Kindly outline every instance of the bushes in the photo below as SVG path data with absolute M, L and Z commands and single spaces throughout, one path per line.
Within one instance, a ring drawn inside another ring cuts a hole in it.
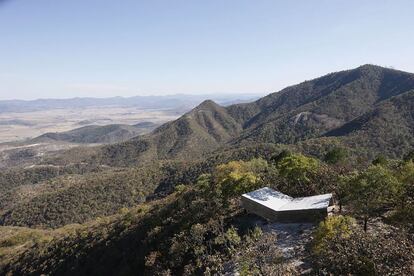
M 392 222 L 402 226 L 404 226 L 414 232 L 414 161 L 410 160 L 409 161 L 402 163 L 396 172 L 396 176 L 401 183 L 401 188 L 395 212 L 392 215 L 390 219 Z
M 220 274 L 225 268 L 225 264 L 237 260 L 238 253 L 247 250 L 247 245 L 251 246 L 249 251 L 258 253 L 269 245 L 275 250 L 275 245 L 270 245 L 265 242 L 257 244 L 258 234 L 237 231 L 240 225 L 231 218 L 240 213 L 238 202 L 232 197 L 241 192 L 245 182 L 240 182 L 239 174 L 252 174 L 259 180 L 266 163 L 262 160 L 253 160 L 249 162 L 238 162 L 225 165 L 220 168 L 222 173 L 215 177 L 207 174 L 200 176 L 197 185 L 177 186 L 177 192 L 161 200 L 146 204 L 154 206 L 148 212 L 136 214 L 135 208 L 125 209 L 113 219 L 113 223 L 100 223 L 99 226 L 80 229 L 75 234 L 65 235 L 63 238 L 27 251 L 17 262 L 11 265 L 10 270 L 17 274 L 30 271 L 48 274 L 74 274 L 87 271 L 93 274 L 111 273 L 128 274 L 138 271 L 152 275 L 170 274 L 175 275 L 190 275 L 207 273 Z M 276 259 L 269 259 L 267 254 L 262 256 L 257 255 L 254 262 L 266 263 L 269 270 Z M 227 191 L 225 198 L 230 200 L 222 198 L 224 186 Z M 281 263 L 280 255 L 276 253 L 277 261 Z
M 283 254 L 276 244 L 277 238 L 274 233 L 263 233 L 260 228 L 255 227 L 245 238 L 243 248 L 239 251 L 239 255 L 234 259 L 237 261 L 238 265 L 237 269 L 241 276 L 262 275 L 262 276 L 281 275 L 296 275 L 298 272 L 285 261 Z
M 337 147 L 327 152 L 324 157 L 324 161 L 328 163 L 329 164 L 336 164 L 345 160 L 348 154 L 346 150 L 343 148 Z
M 326 250 L 328 245 L 334 237 L 347 238 L 351 234 L 355 225 L 355 220 L 348 216 L 330 216 L 320 223 L 319 226 L 315 232 L 312 250 L 317 254 L 318 254 Z
M 320 168 L 320 164 L 318 160 L 310 157 L 305 156 L 301 154 L 289 154 L 277 161 L 276 166 L 280 177 L 277 189 L 292 196 L 303 196 L 312 195 L 317 192 L 316 183 L 313 178 L 316 176 Z
M 320 244 L 314 248 L 312 258 L 316 269 L 319 274 L 348 275 L 412 275 L 414 272 L 414 249 L 413 240 L 402 232 L 395 229 L 385 230 L 378 230 L 377 234 L 363 232 L 357 229 L 334 231 L 326 231 L 326 226 L 322 225 L 318 229 L 315 242 L 322 241 L 323 246 Z M 343 221 L 338 224 L 333 222 L 333 225 L 342 225 L 344 219 L 334 219 Z M 320 240 L 320 233 L 328 233 Z
M 15 198 L 20 199 L 18 190 L 9 191 L 11 196 L 5 197 L 9 194 L 0 195 L 0 209 L 4 207 L 0 215 L 0 225 L 45 227 L 55 228 L 72 223 L 82 223 L 100 216 L 110 215 L 115 213 L 123 207 L 130 207 L 145 201 L 147 196 L 153 193 L 159 186 L 170 186 L 185 177 L 180 172 L 180 165 L 173 163 L 165 164 L 153 164 L 139 168 L 108 169 L 99 173 L 90 173 L 82 175 L 66 175 L 54 178 L 46 182 L 40 183 L 33 187 L 32 192 L 23 200 L 13 202 Z M 35 191 L 35 187 L 42 188 Z
M 217 166 L 213 173 L 215 184 L 220 191 L 223 201 L 227 201 L 229 199 L 240 195 L 258 188 L 260 185 L 260 172 L 265 170 L 268 166 L 266 161 L 259 159 L 254 159 L 248 162 L 242 161 L 232 161 L 226 164 L 221 165 Z
M 44 195 L 45 200 L 36 206 L 32 200 L 30 206 L 20 212 L 26 219 L 39 220 L 29 214 L 43 214 L 41 206 L 46 206 L 46 214 L 58 214 L 60 219 L 72 221 L 82 214 L 92 217 L 105 212 L 116 212 L 110 208 L 121 209 L 117 215 L 102 218 L 84 225 L 68 226 L 51 232 L 60 233 L 59 238 L 47 243 L 38 243 L 7 264 L 6 272 L 18 274 L 36 273 L 81 275 L 85 270 L 90 274 L 133 274 L 139 271 L 148 275 L 181 275 L 222 274 L 226 272 L 238 272 L 242 275 L 297 275 L 297 271 L 287 264 L 276 243 L 275 233 L 263 233 L 257 228 L 252 230 L 253 222 L 244 227 L 246 218 L 241 211 L 238 198 L 240 194 L 270 183 L 278 188 L 285 184 L 291 191 L 299 193 L 315 193 L 332 189 L 329 185 L 339 175 L 345 173 L 337 166 L 329 166 L 302 155 L 290 154 L 280 159 L 275 165 L 258 158 L 247 161 L 236 161 L 214 166 L 218 160 L 211 160 L 207 166 L 177 163 L 137 168 L 125 168 L 82 176 L 80 183 L 70 186 L 54 201 Z M 387 232 L 379 231 L 374 227 L 366 234 L 355 224 L 355 220 L 345 216 L 332 216 L 321 223 L 316 232 L 311 248 L 311 254 L 316 272 L 322 274 L 375 274 L 408 273 L 413 251 L 412 240 L 394 228 Z M 369 191 L 369 198 L 363 194 L 359 198 L 376 200 L 381 208 L 388 205 L 388 192 L 385 188 L 396 179 L 403 184 L 405 192 L 395 194 L 411 199 L 410 187 L 412 166 L 408 163 L 404 166 L 394 166 L 393 170 L 378 166 L 350 175 L 345 179 L 356 196 L 364 192 L 367 185 L 373 185 L 379 191 Z M 153 183 L 163 183 L 175 191 L 172 195 L 143 204 L 138 207 L 122 208 L 133 204 L 128 202 L 140 199 L 139 193 L 154 189 Z M 279 164 L 284 164 L 288 173 L 281 176 Z M 197 172 L 199 176 L 192 186 L 182 180 L 195 179 Z M 58 206 L 65 212 L 50 212 Z M 74 176 L 54 179 L 75 179 Z M 356 205 L 345 210 L 354 211 Z M 301 182 L 293 172 L 300 174 Z M 52 202 L 54 207 L 43 204 Z M 77 212 L 69 212 L 68 206 Z M 68 202 L 79 203 L 72 206 Z M 102 202 L 108 205 L 96 204 Z
M 82 164 L 70 164 L 62 167 L 58 166 L 39 165 L 32 168 L 17 168 L 5 170 L 0 171 L 0 195 L 12 189 L 23 185 L 34 184 L 40 183 L 40 182 L 54 178 L 58 176 L 69 174 L 81 174 L 87 172 L 95 172 L 102 171 L 102 169 L 98 167 L 92 165 Z
M 364 230 L 367 231 L 367 223 L 370 218 L 378 216 L 383 213 L 388 209 L 395 206 L 397 200 L 400 187 L 400 184 L 396 177 L 394 177 L 391 171 L 381 166 L 377 165 L 378 166 L 371 166 L 366 170 L 352 174 L 346 180 L 348 189 L 347 193 L 346 200 L 354 214 L 362 218 L 364 222 Z
M 318 169 L 319 165 L 317 160 L 300 154 L 293 154 L 295 155 L 290 155 L 282 159 L 277 163 L 281 176 L 291 179 L 296 184 L 305 184 L 310 182 L 309 175 L 316 173 L 317 169 Z

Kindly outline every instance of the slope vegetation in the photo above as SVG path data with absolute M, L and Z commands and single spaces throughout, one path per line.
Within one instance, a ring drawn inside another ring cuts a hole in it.
M 193 159 L 201 157 L 207 153 L 229 147 L 237 147 L 254 143 L 269 143 L 294 144 L 309 140 L 316 141 L 326 136 L 336 137 L 346 146 L 354 146 L 357 141 L 367 140 L 362 146 L 368 151 L 377 152 L 387 149 L 386 153 L 393 156 L 407 152 L 412 146 L 409 129 L 413 122 L 412 98 L 410 93 L 414 88 L 414 74 L 370 65 L 365 65 L 355 69 L 331 74 L 287 88 L 279 92 L 271 94 L 254 102 L 223 107 L 211 101 L 206 101 L 185 115 L 156 129 L 150 134 L 137 137 L 123 143 L 102 147 L 93 155 L 92 159 L 103 164 L 125 166 L 150 160 L 165 159 Z M 368 118 L 371 122 L 378 121 L 371 124 L 362 124 L 357 122 Z M 395 142 L 404 139 L 400 146 L 395 147 Z M 405 130 L 402 136 L 395 130 Z M 343 130 L 350 129 L 352 125 L 352 132 Z M 84 160 L 91 160 L 90 156 Z
M 87 126 L 64 132 L 56 133 L 47 133 L 40 136 L 32 140 L 33 143 L 59 141 L 74 143 L 113 143 L 125 141 L 151 130 L 155 127 L 151 125 L 147 130 L 146 124 L 141 127 L 141 125 L 134 126 L 130 125 L 112 124 L 114 125 L 109 125 L 101 126 L 93 125 Z

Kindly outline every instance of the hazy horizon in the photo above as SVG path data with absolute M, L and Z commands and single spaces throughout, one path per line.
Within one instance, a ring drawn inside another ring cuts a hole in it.
M 121 3 L 107 0 L 71 1 L 58 1 L 46 0 L 28 1 L 9 0 L 0 2 L 0 24 L 7 28 L 0 28 L 0 60 L 0 100 L 20 99 L 25 100 L 56 98 L 135 96 L 187 94 L 191 95 L 234 94 L 267 94 L 297 83 L 336 71 L 351 69 L 367 63 L 414 72 L 414 58 L 411 53 L 414 40 L 414 19 L 411 13 L 414 8 L 414 2 L 406 0 L 392 1 L 288 1 L 205 1 L 201 2 L 177 1 L 138 1 L 126 0 Z
M 117 95 L 111 96 L 84 96 L 50 97 L 40 98 L 22 99 L 16 98 L 4 99 L 0 98 L 0 101 L 27 101 L 50 100 L 62 100 L 85 99 L 89 98 L 94 99 L 102 99 L 121 98 L 126 99 L 138 97 L 164 97 L 168 98 L 181 97 L 209 97 L 213 96 L 218 98 L 222 97 L 223 98 L 227 98 L 231 97 L 232 98 L 237 99 L 238 96 L 242 98 L 250 97 L 258 97 L 267 95 L 273 92 L 265 93 L 225 93 L 203 94 L 177 93 L 173 94 L 153 95 L 135 95 L 121 96 Z

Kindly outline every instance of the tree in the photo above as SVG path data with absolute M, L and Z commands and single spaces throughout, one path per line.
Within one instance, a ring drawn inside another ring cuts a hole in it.
M 399 169 L 397 175 L 398 180 L 401 182 L 401 200 L 400 200 L 402 204 L 407 204 L 413 206 L 414 204 L 414 161 L 409 161 L 402 164 L 402 165 Z
M 277 164 L 278 163 L 283 159 L 287 157 L 292 155 L 292 153 L 288 150 L 282 150 L 280 153 L 275 155 L 271 157 L 271 161 L 272 161 Z
M 367 230 L 368 219 L 380 215 L 385 210 L 395 204 L 396 196 L 399 190 L 399 183 L 389 170 L 381 166 L 371 166 L 363 172 L 351 174 L 347 180 L 349 189 L 347 195 L 347 201 L 354 212 L 363 219 L 365 233 Z
M 383 155 L 378 155 L 372 162 L 373 165 L 378 165 L 385 166 L 389 163 L 388 162 L 387 158 Z
M 319 167 L 319 163 L 316 159 L 305 156 L 301 154 L 294 154 L 286 157 L 281 160 L 277 165 L 280 175 L 286 179 L 290 183 L 291 193 L 301 195 L 308 193 L 312 189 L 309 189 L 309 185 L 311 182 L 310 176 L 315 174 Z
M 324 157 L 324 161 L 329 164 L 336 164 L 340 162 L 344 161 L 348 154 L 346 150 L 344 148 L 336 147 L 326 153 Z
M 397 205 L 395 214 L 392 217 L 393 220 L 399 224 L 410 227 L 414 230 L 414 161 L 410 161 L 402 163 L 397 171 L 396 176 L 401 183 L 401 188 L 398 207 Z
M 407 153 L 404 157 L 404 161 L 408 162 L 410 161 L 414 161 L 414 150 L 411 150 L 411 151 Z
M 340 175 L 334 185 L 333 189 L 337 200 L 338 200 L 339 208 L 339 212 L 342 213 L 342 208 L 347 199 L 347 196 L 349 192 L 349 176 L 346 176 Z
M 242 161 L 232 161 L 226 164 L 221 165 L 217 166 L 214 172 L 214 181 L 217 188 L 221 191 L 221 195 L 225 203 L 229 199 L 240 195 L 247 192 L 257 189 L 260 185 L 260 172 L 267 168 L 267 161 L 260 159 L 254 159 L 248 162 Z
M 327 243 L 331 240 L 337 236 L 344 238 L 348 237 L 352 232 L 354 228 L 355 223 L 355 219 L 351 217 L 347 216 L 343 216 L 339 215 L 340 216 L 332 216 L 328 217 L 323 221 L 319 225 L 314 234 L 314 237 L 312 249 L 315 254 L 320 254 L 322 250 L 326 250 Z

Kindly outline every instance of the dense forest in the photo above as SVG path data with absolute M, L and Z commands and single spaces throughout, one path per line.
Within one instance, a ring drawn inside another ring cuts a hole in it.
M 222 107 L 209 99 L 178 119 L 160 126 L 150 133 L 119 143 L 87 148 L 79 147 L 45 156 L 30 166 L 15 166 L 0 170 L 0 275 L 213 275 L 238 272 L 242 275 L 296 275 L 304 272 L 321 275 L 412 275 L 414 269 L 414 74 L 370 65 L 365 65 L 355 69 L 334 73 L 290 87 L 253 102 Z M 278 247 L 280 236 L 267 228 L 268 222 L 245 212 L 240 203 L 240 195 L 266 185 L 291 196 L 298 197 L 333 192 L 337 211 L 314 227 L 304 246 L 301 266 L 297 264 Z
M 299 196 L 334 191 L 343 208 L 337 215 L 329 217 L 317 227 L 307 250 L 314 269 L 322 273 L 344 274 L 353 273 L 362 275 L 381 274 L 411 274 L 414 257 L 413 233 L 414 229 L 414 200 L 413 189 L 414 164 L 412 159 L 400 160 L 376 159 L 372 164 L 358 170 L 349 169 L 345 154 L 341 149 L 332 149 L 323 161 L 296 153 L 284 151 L 274 156 L 268 161 L 264 159 L 252 159 L 248 161 L 233 161 L 215 166 L 210 173 L 200 174 L 190 185 L 178 184 L 170 195 L 128 208 L 122 208 L 114 216 L 98 218 L 81 225 L 68 225 L 54 230 L 5 227 L 1 231 L 13 231 L 0 241 L 0 252 L 6 260 L 2 270 L 18 274 L 40 273 L 65 275 L 108 274 L 128 275 L 138 271 L 148 275 L 211 274 L 235 270 L 250 276 L 253 267 L 256 275 L 296 274 L 298 270 L 283 255 L 276 245 L 277 237 L 270 232 L 264 232 L 258 227 L 260 219 L 245 214 L 239 203 L 239 196 L 243 193 L 270 183 L 272 187 L 286 193 Z

